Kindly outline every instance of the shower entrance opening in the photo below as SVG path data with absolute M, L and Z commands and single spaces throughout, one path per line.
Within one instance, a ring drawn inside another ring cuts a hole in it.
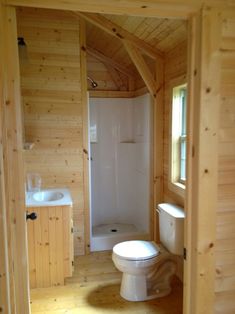
M 124 99 L 116 98 L 90 98 L 89 103 L 89 126 L 90 184 L 90 250 L 95 251 L 108 250 L 112 249 L 115 244 L 124 241 L 137 239 L 146 240 L 150 239 L 149 224 L 150 226 L 150 171 L 151 113 L 151 96 L 147 94 L 133 98 Z

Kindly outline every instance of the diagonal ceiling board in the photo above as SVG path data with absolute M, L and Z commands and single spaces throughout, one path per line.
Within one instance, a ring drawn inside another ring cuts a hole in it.
M 144 41 L 140 39 L 136 36 L 130 33 L 122 28 L 118 25 L 110 21 L 102 16 L 98 14 L 84 13 L 78 12 L 74 12 L 73 15 L 79 16 L 85 19 L 89 22 L 102 29 L 112 35 L 121 40 L 127 40 L 129 41 L 150 57 L 154 59 L 158 58 L 159 57 L 163 57 L 163 52 L 151 46 Z
M 127 41 L 123 41 L 125 47 L 133 62 L 138 70 L 148 89 L 151 95 L 155 98 L 156 98 L 156 83 L 153 76 L 148 67 L 143 57 L 137 48 Z

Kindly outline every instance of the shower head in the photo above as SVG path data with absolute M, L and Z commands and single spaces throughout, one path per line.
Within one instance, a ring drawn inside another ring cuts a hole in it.
M 91 86 L 92 88 L 96 88 L 98 86 L 97 82 L 96 82 L 91 78 L 88 76 L 87 79 L 91 82 Z

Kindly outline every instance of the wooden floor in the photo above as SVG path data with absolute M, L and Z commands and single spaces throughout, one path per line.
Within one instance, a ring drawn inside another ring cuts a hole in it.
M 165 314 L 182 314 L 182 285 L 178 279 L 173 279 L 173 292 L 169 296 L 149 301 L 141 302 L 130 302 L 126 301 L 120 297 L 119 293 L 121 274 L 117 271 L 113 265 L 110 252 L 99 252 L 86 256 L 82 256 L 75 259 L 75 268 L 73 277 L 68 279 L 65 286 L 60 286 L 56 287 L 31 290 L 31 309 L 33 314 L 36 313 L 44 314 L 49 313 L 57 314 L 66 313 L 77 313 L 82 314 L 91 313 L 127 313 L 146 314 L 150 313 Z

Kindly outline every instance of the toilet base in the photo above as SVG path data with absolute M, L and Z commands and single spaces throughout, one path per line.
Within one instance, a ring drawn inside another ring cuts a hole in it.
M 175 271 L 175 263 L 171 261 L 167 261 L 161 265 L 158 269 L 148 276 L 144 275 L 134 275 L 126 273 L 123 273 L 120 291 L 120 295 L 125 299 L 129 301 L 143 301 L 163 297 L 171 293 L 171 278 Z
M 138 276 L 124 273 L 122 277 L 122 279 L 120 291 L 120 295 L 125 299 L 129 301 L 142 301 L 146 299 L 146 293 L 147 289 L 145 277 L 144 275 L 140 275 Z
M 170 294 L 171 292 L 171 287 L 167 287 L 164 289 L 159 290 L 157 289 L 152 290 L 154 289 L 149 290 L 147 287 L 146 280 L 145 276 L 134 276 L 127 274 L 123 274 L 121 286 L 120 290 L 120 294 L 125 300 L 132 301 L 142 301 L 149 300 L 166 296 Z

